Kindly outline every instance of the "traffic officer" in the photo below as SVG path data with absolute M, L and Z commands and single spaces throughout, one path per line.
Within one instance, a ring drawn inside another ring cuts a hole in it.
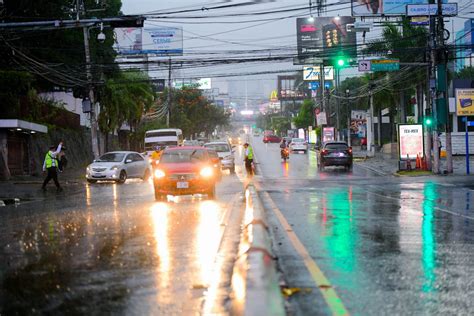
M 253 148 L 248 144 L 250 143 L 246 143 L 244 144 L 245 156 L 245 160 L 244 158 L 245 163 L 245 167 L 247 172 L 247 176 L 249 176 L 249 177 L 253 175 Z
M 155 149 L 150 156 L 151 162 L 152 160 L 153 168 L 156 163 L 156 162 L 160 160 L 162 153 L 165 147 L 163 146 L 156 146 Z
M 57 157 L 61 150 L 63 143 L 64 142 L 60 142 L 56 149 L 56 146 L 51 146 L 49 151 L 46 154 L 43 166 L 43 172 L 47 171 L 47 175 L 44 181 L 42 186 L 42 190 L 46 191 L 46 186 L 52 178 L 56 186 L 58 192 L 61 192 L 63 190 L 60 185 L 58 181 L 58 174 L 57 174 L 59 162 Z

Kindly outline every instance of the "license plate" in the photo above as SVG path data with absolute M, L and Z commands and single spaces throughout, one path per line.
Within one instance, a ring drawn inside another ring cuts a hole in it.
M 187 182 L 177 182 L 177 188 L 180 189 L 185 189 L 189 188 L 189 183 Z

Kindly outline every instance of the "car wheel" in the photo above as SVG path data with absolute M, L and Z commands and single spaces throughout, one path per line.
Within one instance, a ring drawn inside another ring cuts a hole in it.
M 150 177 L 150 172 L 148 168 L 145 170 L 144 177 L 143 175 L 142 180 L 147 181 L 148 181 L 148 180 Z
M 87 178 L 87 182 L 90 183 L 96 183 L 97 181 L 98 180 L 88 179 Z
M 216 189 L 214 184 L 211 189 L 207 192 L 208 198 L 209 199 L 214 200 L 216 197 Z
M 120 184 L 126 183 L 125 182 L 127 178 L 127 175 L 125 171 L 123 169 L 120 173 L 119 177 L 120 178 L 116 181 Z

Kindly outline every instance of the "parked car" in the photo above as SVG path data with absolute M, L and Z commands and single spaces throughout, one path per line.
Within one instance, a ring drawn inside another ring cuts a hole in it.
M 137 152 L 125 151 L 116 151 L 114 152 L 109 152 L 104 154 L 97 159 L 86 168 L 86 178 L 89 183 L 94 183 L 100 180 L 111 180 L 119 183 L 123 183 L 130 178 L 141 178 L 147 181 L 151 174 L 151 171 L 149 163 L 143 155 Z
M 326 166 L 345 166 L 347 170 L 352 170 L 353 162 L 352 148 L 347 145 L 347 143 L 334 141 L 335 142 L 328 142 L 324 143 L 322 147 L 317 151 L 318 159 L 318 166 L 319 170 L 323 170 Z
M 234 151 L 229 143 L 225 142 L 212 142 L 204 145 L 204 147 L 215 150 L 217 153 L 221 161 L 222 167 L 222 169 L 227 169 L 229 170 L 231 174 L 235 173 L 235 168 Z
M 281 142 L 281 138 L 275 135 L 267 135 L 263 137 L 263 142 L 266 143 L 279 143 Z
M 165 199 L 167 195 L 207 194 L 210 199 L 214 199 L 216 195 L 215 191 L 216 183 L 218 176 L 215 172 L 211 156 L 207 148 L 201 147 L 176 147 L 165 149 L 158 164 L 155 167 L 153 176 L 155 199 L 159 201 Z
M 293 138 L 290 143 L 289 146 L 289 148 L 291 152 L 302 151 L 305 153 L 307 153 L 308 149 L 308 144 L 305 139 L 299 138 Z

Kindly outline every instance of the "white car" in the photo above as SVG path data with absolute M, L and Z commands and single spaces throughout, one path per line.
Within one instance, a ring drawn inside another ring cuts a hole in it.
M 232 146 L 227 142 L 212 142 L 204 144 L 204 147 L 211 149 L 216 151 L 221 161 L 222 169 L 227 169 L 229 170 L 231 174 L 235 173 L 235 164 Z
M 289 148 L 291 152 L 304 151 L 302 152 L 307 153 L 308 149 L 308 144 L 304 139 L 300 138 L 292 138 L 292 139 L 289 145 Z
M 86 178 L 89 183 L 94 183 L 101 180 L 115 181 L 119 183 L 124 183 L 129 178 L 141 178 L 147 181 L 151 174 L 150 166 L 148 160 L 144 156 L 137 152 L 125 151 L 116 151 L 112 152 L 106 153 L 101 156 L 86 168 Z

